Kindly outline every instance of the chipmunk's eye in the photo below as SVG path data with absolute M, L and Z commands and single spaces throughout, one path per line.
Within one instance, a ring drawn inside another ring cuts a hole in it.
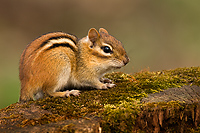
M 101 47 L 101 49 L 106 53 L 113 53 L 113 51 L 109 48 L 111 47 L 105 46 Z

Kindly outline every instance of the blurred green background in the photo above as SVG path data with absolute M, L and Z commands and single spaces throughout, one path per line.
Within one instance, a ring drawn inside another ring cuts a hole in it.
M 129 73 L 133 73 L 149 67 L 150 71 L 156 71 L 166 69 L 173 69 L 179 67 L 199 66 L 200 58 L 200 1 L 196 0 L 165 0 L 167 1 L 155 0 L 151 1 L 147 0 L 89 0 L 31 0 L 1 0 L 0 3 L 0 108 L 6 107 L 10 104 L 18 101 L 20 88 L 20 83 L 18 77 L 18 68 L 20 56 L 26 45 L 39 36 L 45 33 L 55 31 L 62 31 L 74 34 L 78 37 L 81 38 L 87 35 L 88 30 L 92 27 L 98 28 L 102 27 L 106 28 L 110 34 L 114 36 L 123 43 L 131 60 L 129 64 L 120 70 Z

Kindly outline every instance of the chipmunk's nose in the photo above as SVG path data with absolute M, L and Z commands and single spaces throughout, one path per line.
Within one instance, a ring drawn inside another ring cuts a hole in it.
M 125 66 L 130 60 L 130 58 L 126 55 L 125 54 L 125 59 L 123 61 Z

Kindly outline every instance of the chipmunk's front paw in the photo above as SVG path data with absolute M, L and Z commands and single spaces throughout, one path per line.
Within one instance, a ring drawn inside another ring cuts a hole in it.
M 116 86 L 115 84 L 107 83 L 106 83 L 102 85 L 101 89 L 107 89 L 112 88 Z
M 65 95 L 66 97 L 70 97 L 70 95 L 79 96 L 80 92 L 79 90 L 70 90 L 72 91 L 67 90 Z
M 112 80 L 111 80 L 107 78 L 102 78 L 99 80 L 103 83 L 108 83 L 112 84 L 113 83 Z
M 116 84 L 108 83 L 107 82 L 107 86 L 108 88 L 112 88 L 116 86 Z

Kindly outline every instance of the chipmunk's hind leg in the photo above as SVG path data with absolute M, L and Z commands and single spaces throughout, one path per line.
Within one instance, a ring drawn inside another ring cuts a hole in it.
M 77 96 L 81 93 L 80 92 L 79 90 L 73 90 L 69 91 L 69 90 L 61 92 L 56 92 L 48 90 L 48 92 L 47 90 L 48 95 L 55 97 L 69 97 L 71 95 Z
M 20 102 L 24 102 L 32 100 L 34 100 L 34 94 L 33 89 L 34 91 L 33 87 L 32 87 L 27 84 L 24 85 L 23 83 L 21 86 L 20 98 L 19 99 Z
M 70 68 L 65 68 L 62 72 L 58 78 L 59 79 L 56 85 L 48 86 L 52 88 L 50 89 L 51 88 L 46 88 L 46 91 L 48 95 L 56 97 L 69 97 L 71 95 L 77 96 L 81 93 L 80 92 L 79 90 L 73 90 L 69 91 L 69 90 L 61 92 L 59 91 L 63 88 L 67 86 L 68 86 L 69 82 L 69 81 L 71 70 Z M 68 66 L 70 65 L 69 63 Z
M 34 99 L 37 100 L 41 98 L 43 98 L 44 94 L 42 90 L 38 91 L 34 96 Z

